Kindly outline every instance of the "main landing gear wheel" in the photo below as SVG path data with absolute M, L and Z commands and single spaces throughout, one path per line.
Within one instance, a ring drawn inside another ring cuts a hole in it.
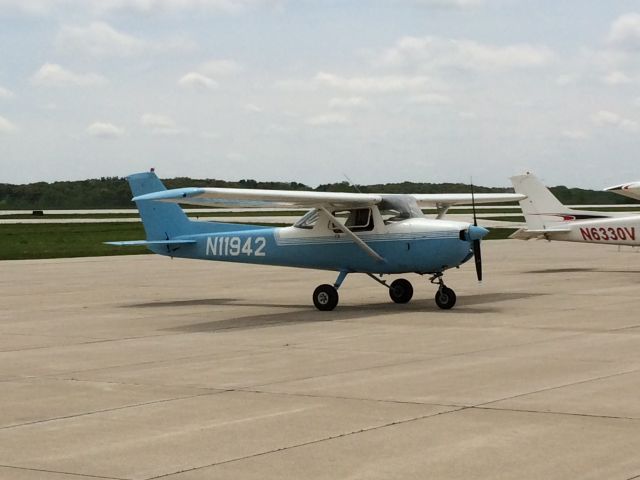
M 339 298 L 337 289 L 331 285 L 323 284 L 316 288 L 313 294 L 313 302 L 315 306 L 318 310 L 325 311 L 331 311 L 337 306 Z
M 397 279 L 392 282 L 389 288 L 389 294 L 391 299 L 396 303 L 401 304 L 408 303 L 411 299 L 413 295 L 413 288 L 410 282 L 405 279 Z
M 446 286 L 441 286 L 438 290 L 435 296 L 435 301 L 438 306 L 442 309 L 451 309 L 455 305 L 456 301 L 456 296 L 454 291 Z

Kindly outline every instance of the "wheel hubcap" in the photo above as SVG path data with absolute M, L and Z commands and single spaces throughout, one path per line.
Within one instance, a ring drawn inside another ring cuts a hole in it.
M 317 298 L 319 303 L 325 305 L 329 302 L 329 297 L 327 293 L 323 292 L 321 292 L 318 296 Z

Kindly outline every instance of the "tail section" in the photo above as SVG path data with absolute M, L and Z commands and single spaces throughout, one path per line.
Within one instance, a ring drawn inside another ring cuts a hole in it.
M 611 215 L 588 211 L 576 210 L 565 206 L 545 187 L 535 175 L 528 173 L 528 174 L 511 177 L 515 192 L 526 195 L 525 199 L 519 201 L 526 223 L 526 228 L 517 232 L 513 238 L 532 238 L 548 232 L 561 232 L 569 230 L 567 223 L 577 220 L 585 220 L 599 218 L 609 218 Z
M 119 246 L 146 246 L 155 253 L 171 255 L 180 247 L 196 244 L 197 240 L 192 236 L 203 234 L 262 229 L 269 227 L 229 223 L 198 221 L 191 221 L 178 204 L 151 200 L 140 200 L 136 203 L 146 234 L 146 240 L 108 242 L 104 243 Z M 166 188 L 153 171 L 133 174 L 128 177 L 129 184 L 134 197 L 166 190 Z
M 550 226 L 558 226 L 558 223 L 568 219 L 574 219 L 575 211 L 563 205 L 540 181 L 534 174 L 528 174 L 510 177 L 516 193 L 524 194 L 528 197 L 519 201 L 527 225 L 527 229 L 532 230 L 543 230 Z
M 190 221 L 179 205 L 159 202 L 147 201 L 137 201 L 136 205 L 138 209 L 145 229 L 147 240 L 152 241 L 165 240 L 173 238 L 177 236 L 194 233 Z M 134 196 L 166 190 L 165 186 L 158 178 L 154 172 L 145 172 L 128 176 L 129 185 Z

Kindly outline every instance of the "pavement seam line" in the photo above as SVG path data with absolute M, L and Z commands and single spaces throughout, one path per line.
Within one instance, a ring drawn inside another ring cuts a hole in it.
M 603 380 L 615 377 L 640 372 L 640 367 L 632 370 L 615 373 L 578 381 L 556 386 L 544 388 L 534 391 L 523 393 L 490 401 L 474 405 L 474 407 L 480 407 L 503 401 L 510 400 L 521 397 L 559 389 L 578 385 L 595 381 Z
M 454 413 L 468 409 L 473 407 L 463 407 L 440 412 L 434 413 L 397 421 L 353 431 L 330 436 L 297 444 L 274 449 L 244 456 L 221 461 L 206 465 L 184 469 L 179 471 L 164 474 L 147 478 L 146 480 L 154 480 L 184 473 L 236 462 L 250 459 L 297 448 L 320 443 L 359 434 L 413 422 L 435 417 L 451 413 Z
M 512 348 L 533 345 L 563 339 L 571 338 L 583 335 L 585 333 L 576 333 L 561 337 L 552 339 L 534 340 L 536 341 L 487 348 L 466 352 L 462 352 L 430 357 L 421 357 L 399 362 L 371 366 L 350 370 L 345 370 L 321 375 L 309 376 L 277 381 L 268 383 L 248 385 L 244 387 L 237 387 L 247 389 L 271 386 L 293 382 L 315 379 L 350 373 L 366 371 L 375 369 L 408 365 L 414 363 L 426 362 L 457 357 L 463 357 L 467 355 L 474 355 L 504 348 Z M 407 355 L 405 352 L 398 355 Z
M 50 422 L 104 413 L 151 405 L 159 404 L 188 399 L 225 393 L 225 389 L 213 392 L 208 392 L 197 394 L 151 401 L 128 405 L 80 413 L 46 419 L 38 420 L 15 425 L 1 426 L 0 430 L 5 430 L 23 427 Z
M 502 411 L 509 412 L 515 412 L 541 414 L 572 416 L 591 418 L 609 419 L 618 420 L 640 421 L 640 418 L 634 417 L 628 417 L 608 415 L 600 415 L 584 413 L 561 412 L 557 411 L 547 411 L 526 409 L 510 408 L 489 407 L 481 406 L 469 407 L 478 410 Z
M 28 467 L 24 467 L 9 465 L 0 464 L 0 467 L 21 470 L 33 471 L 46 473 L 50 473 L 83 477 L 100 479 L 111 480 L 129 480 L 131 479 L 120 477 L 111 477 L 88 474 L 83 474 L 71 472 L 60 471 L 44 469 L 40 469 Z
M 353 401 L 367 401 L 381 403 L 385 403 L 407 405 L 421 405 L 458 408 L 472 408 L 472 406 L 467 405 L 451 404 L 435 403 L 429 402 L 407 401 L 391 399 L 380 399 L 372 398 L 354 397 L 331 395 L 324 395 L 303 393 L 291 392 L 271 392 L 271 391 L 247 389 L 242 388 L 240 389 L 231 389 L 227 392 L 249 393 L 253 393 L 271 395 L 279 395 L 295 397 L 342 400 Z

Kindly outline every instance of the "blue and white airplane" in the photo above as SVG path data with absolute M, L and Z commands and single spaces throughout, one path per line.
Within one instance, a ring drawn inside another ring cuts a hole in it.
M 405 279 L 397 279 L 389 284 L 382 277 L 388 274 L 414 273 L 430 276 L 431 283 L 439 285 L 435 300 L 440 309 L 451 309 L 456 302 L 456 294 L 442 282 L 445 270 L 459 266 L 475 256 L 478 281 L 482 279 L 480 240 L 489 232 L 475 222 L 475 203 L 507 202 L 525 198 L 517 194 L 378 194 L 212 188 L 184 188 L 167 190 L 153 171 L 127 177 L 147 235 L 147 240 L 107 243 L 121 246 L 142 245 L 157 254 L 175 257 L 319 269 L 338 272 L 335 283 L 319 285 L 313 293 L 313 301 L 318 310 L 333 310 L 338 303 L 338 290 L 349 273 L 364 273 L 387 288 L 391 299 L 398 304 L 410 302 L 414 287 Z M 221 207 L 310 208 L 293 226 L 274 228 L 261 226 L 190 220 L 177 203 Z M 474 204 L 474 224 L 441 219 L 452 204 Z M 434 205 L 439 211 L 436 219 L 426 218 L 420 208 Z

